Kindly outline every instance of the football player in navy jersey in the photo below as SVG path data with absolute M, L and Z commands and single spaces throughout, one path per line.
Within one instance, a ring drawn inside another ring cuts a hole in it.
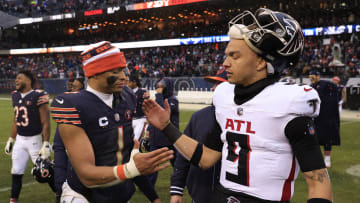
M 320 72 L 316 71 L 311 71 L 309 74 L 309 78 L 312 86 L 318 93 L 321 100 L 320 111 L 319 116 L 315 120 L 315 130 L 316 130 L 320 145 L 324 146 L 324 152 L 325 156 L 324 160 L 327 168 L 331 168 L 331 153 L 333 145 L 340 145 L 340 120 L 338 104 L 339 98 L 339 92 L 337 86 L 333 83 L 329 81 L 321 80 Z
M 136 108 L 134 113 L 133 120 L 134 135 L 135 139 L 139 140 L 145 136 L 148 124 L 146 120 L 146 118 L 142 110 L 142 104 L 144 100 L 150 97 L 150 93 L 145 89 L 141 87 L 141 83 L 139 77 L 133 74 L 129 76 L 129 80 L 128 87 L 132 89 L 136 96 Z
M 90 45 L 81 55 L 83 60 L 83 68 L 88 81 L 87 89 L 76 93 L 64 93 L 55 98 L 51 106 L 52 117 L 57 122 L 61 139 L 64 144 L 71 163 L 67 176 L 67 181 L 62 187 L 61 202 L 127 202 L 135 191 L 132 179 L 138 176 L 152 173 L 170 166 L 166 162 L 173 158 L 173 151 L 164 148 L 148 153 L 139 153 L 139 143 L 133 139 L 133 130 L 131 125 L 133 111 L 135 107 L 135 97 L 131 90 L 124 86 L 125 75 L 123 69 L 127 64 L 123 53 L 109 42 L 105 41 Z
M 332 78 L 332 82 L 337 86 L 338 94 L 338 98 L 339 112 L 339 116 L 341 116 L 342 108 L 343 103 L 346 102 L 346 90 L 345 86 L 340 83 L 340 78 L 337 76 L 335 76 Z
M 179 154 L 174 162 L 173 173 L 171 176 L 171 183 L 170 194 L 171 196 L 170 203 L 182 203 L 184 199 L 182 199 L 184 187 L 186 186 L 191 197 L 192 197 L 193 203 L 206 203 L 210 202 L 211 194 L 214 190 L 215 186 L 218 182 L 219 170 L 220 162 L 213 167 L 206 170 L 203 170 L 198 167 L 193 165 L 187 160 Z M 184 132 L 188 136 L 193 138 L 202 143 L 204 143 L 208 135 L 213 128 L 213 124 L 216 120 L 214 112 L 216 108 L 212 105 L 198 111 L 193 114 Z M 204 80 L 213 84 L 212 90 L 214 91 L 218 85 L 228 80 L 227 79 L 225 68 L 223 68 L 217 72 L 216 76 L 210 76 L 204 77 Z
M 30 157 L 34 164 L 39 154 L 45 159 L 50 157 L 50 146 L 49 142 L 50 132 L 49 109 L 48 104 L 49 100 L 49 96 L 44 90 L 34 90 L 33 88 L 37 78 L 29 71 L 23 70 L 18 73 L 15 82 L 16 90 L 12 92 L 12 104 L 14 108 L 14 118 L 11 131 L 11 135 L 8 140 L 5 149 L 5 153 L 12 156 L 12 167 L 11 171 L 12 177 L 11 197 L 10 202 L 17 202 L 18 200 L 22 185 L 22 177 L 25 171 L 28 162 Z
M 72 166 L 68 160 L 68 157 L 65 150 L 65 147 L 61 139 L 59 133 L 58 128 L 57 126 L 55 133 L 53 142 L 54 158 L 54 164 L 55 178 L 54 178 L 56 193 L 56 202 L 60 202 L 60 198 L 61 196 L 63 183 L 66 181 L 67 168 Z M 85 86 L 83 77 L 73 79 L 69 79 L 67 83 L 68 91 L 69 92 L 77 92 L 83 89 L 84 89 Z
M 179 127 L 179 108 L 178 101 L 173 91 L 174 87 L 174 82 L 172 78 L 165 77 L 158 80 L 155 84 L 155 100 L 159 105 L 163 107 L 165 99 L 167 100 L 170 106 L 170 119 L 173 124 L 177 127 Z M 159 149 L 163 147 L 167 147 L 175 151 L 177 150 L 173 147 L 171 143 L 162 132 L 150 124 L 148 128 L 149 133 L 149 137 L 150 151 Z M 153 184 L 154 188 L 156 183 L 158 173 L 155 173 L 148 176 L 149 180 Z M 173 166 L 176 159 L 176 153 L 175 158 L 170 161 Z
M 280 75 L 285 68 L 292 68 L 296 65 L 304 45 L 304 40 L 301 28 L 297 21 L 287 14 L 260 7 L 255 13 L 244 11 L 229 22 L 229 33 L 230 41 L 225 49 L 226 58 L 223 64 L 227 72 L 228 82 L 224 82 L 217 87 L 213 96 L 216 122 L 204 145 L 180 132 L 169 120 L 169 106 L 166 102 L 165 110 L 152 100 L 146 100 L 143 104 L 143 110 L 151 124 L 161 130 L 174 145 L 181 154 L 193 164 L 205 169 L 212 166 L 221 158 L 220 183 L 213 193 L 210 202 L 254 203 L 267 202 L 289 202 L 294 192 L 294 186 L 299 170 L 302 171 L 308 186 L 308 203 L 332 203 L 332 195 L 331 184 L 314 129 L 313 120 L 319 113 L 320 100 L 316 91 L 308 86 L 278 82 Z

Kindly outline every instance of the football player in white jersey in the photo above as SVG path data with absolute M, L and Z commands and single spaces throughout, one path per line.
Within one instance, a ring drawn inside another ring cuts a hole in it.
M 44 90 L 33 90 L 36 81 L 35 76 L 30 71 L 24 70 L 18 73 L 15 82 L 16 90 L 12 92 L 12 104 L 14 108 L 14 118 L 11 133 L 5 148 L 5 153 L 12 156 L 12 167 L 11 171 L 12 177 L 12 185 L 10 203 L 17 203 L 22 186 L 22 178 L 30 158 L 34 164 L 39 154 L 45 159 L 50 157 L 50 143 L 49 145 L 50 130 L 49 107 L 48 108 L 49 96 Z
M 327 203 L 332 202 L 332 193 L 330 181 L 316 136 L 313 124 L 313 117 L 318 116 L 320 100 L 317 92 L 310 87 L 293 84 L 278 82 L 280 75 L 285 68 L 291 68 L 295 66 L 303 48 L 304 40 L 301 28 L 297 21 L 287 14 L 261 8 L 254 13 L 245 11 L 234 18 L 229 22 L 229 34 L 230 40 L 225 51 L 226 57 L 224 62 L 229 82 L 222 83 L 215 91 L 213 97 L 213 102 L 215 106 L 216 126 L 206 141 L 204 145 L 188 137 L 173 126 L 169 120 L 169 106 L 165 105 L 164 110 L 152 100 L 146 100 L 143 105 L 143 109 L 150 123 L 163 131 L 184 157 L 202 168 L 209 168 L 221 158 L 220 184 L 214 193 L 211 202 L 253 203 L 264 202 L 289 202 L 294 192 L 294 183 L 300 169 L 303 173 L 308 186 L 308 203 Z

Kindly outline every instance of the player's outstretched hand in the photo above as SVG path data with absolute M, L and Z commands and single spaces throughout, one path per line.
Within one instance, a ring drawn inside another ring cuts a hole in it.
M 163 130 L 170 122 L 170 109 L 169 104 L 167 99 L 165 99 L 164 103 L 165 109 L 163 108 L 153 100 L 151 99 L 146 99 L 148 100 L 144 100 L 142 107 L 143 111 L 145 114 L 147 118 L 147 119 L 152 125 L 160 130 Z
M 5 149 L 5 154 L 10 155 L 11 155 L 14 143 L 15 140 L 11 137 L 10 136 L 6 144 Z
M 174 150 L 170 150 L 166 147 L 164 147 L 151 152 L 145 153 L 136 153 L 133 158 L 136 166 L 141 175 L 147 175 L 161 170 L 169 166 L 170 164 L 168 161 L 174 157 Z M 135 144 L 134 145 L 134 149 L 139 149 L 139 142 L 136 140 L 134 140 Z

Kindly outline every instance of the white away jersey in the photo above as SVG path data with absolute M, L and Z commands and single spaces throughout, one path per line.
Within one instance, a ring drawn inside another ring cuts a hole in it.
M 223 143 L 220 182 L 224 188 L 236 192 L 244 193 L 262 199 L 276 201 L 287 201 L 291 198 L 294 188 L 294 183 L 299 171 L 299 166 L 294 156 L 288 139 L 285 135 L 285 128 L 288 122 L 296 117 L 303 116 L 315 117 L 319 114 L 320 104 L 320 100 L 316 91 L 309 86 L 304 85 L 302 86 L 295 84 L 289 85 L 285 83 L 278 82 L 268 86 L 257 95 L 241 105 L 234 104 L 234 91 L 235 85 L 224 82 L 215 89 L 213 100 L 216 110 L 216 118 L 222 130 L 221 139 Z

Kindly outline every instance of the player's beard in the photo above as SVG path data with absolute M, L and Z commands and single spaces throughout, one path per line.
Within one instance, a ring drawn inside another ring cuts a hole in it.
M 18 88 L 16 88 L 17 91 L 22 92 L 25 88 L 25 84 L 21 83 L 23 84 L 20 84 Z

